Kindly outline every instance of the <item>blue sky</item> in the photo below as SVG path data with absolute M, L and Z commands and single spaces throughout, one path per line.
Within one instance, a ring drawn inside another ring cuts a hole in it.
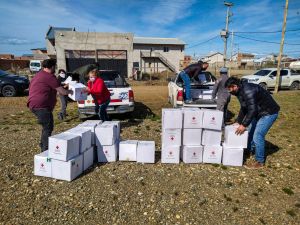
M 186 54 L 206 55 L 210 52 L 223 51 L 223 41 L 219 36 L 220 30 L 225 27 L 226 8 L 221 0 L 80 0 L 12 0 L 8 1 L 0 0 L 1 17 L 0 36 L 0 53 L 12 53 L 16 55 L 21 55 L 25 53 L 31 53 L 30 48 L 45 47 L 45 33 L 50 25 L 60 27 L 75 27 L 77 31 L 118 32 L 132 32 L 137 36 L 160 37 L 178 37 L 187 43 Z M 277 31 L 282 29 L 283 15 L 285 0 L 233 0 L 234 5 L 231 10 L 233 14 L 229 27 L 229 31 L 240 32 L 267 31 Z M 285 45 L 284 53 L 296 57 L 300 57 L 300 0 L 289 0 L 289 7 L 287 23 L 287 30 L 296 30 L 286 32 L 285 42 L 292 45 Z M 233 52 L 246 52 L 259 54 L 258 56 L 279 51 L 279 44 L 258 42 L 234 36 L 233 47 Z M 235 33 L 239 36 L 280 43 L 281 33 Z M 228 47 L 228 54 L 230 55 L 231 44 L 229 38 Z M 213 37 L 212 41 L 205 42 Z

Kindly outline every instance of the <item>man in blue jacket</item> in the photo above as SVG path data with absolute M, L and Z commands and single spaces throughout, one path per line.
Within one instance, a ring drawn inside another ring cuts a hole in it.
M 237 120 L 236 120 L 239 125 L 235 133 L 239 135 L 244 132 L 247 127 L 249 131 L 248 144 L 248 148 L 247 148 L 250 153 L 255 153 L 255 162 L 246 164 L 245 168 L 256 169 L 263 167 L 266 159 L 265 152 L 265 137 L 267 133 L 277 118 L 279 113 L 280 107 L 275 101 L 267 90 L 263 89 L 260 85 L 249 83 L 246 81 L 242 82 L 237 78 L 231 77 L 226 81 L 225 86 L 231 94 L 237 96 L 241 106 L 239 114 Z

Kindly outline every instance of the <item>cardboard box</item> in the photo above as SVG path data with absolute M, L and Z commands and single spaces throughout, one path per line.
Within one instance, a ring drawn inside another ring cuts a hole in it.
M 202 157 L 203 155 L 203 146 L 199 145 L 197 146 L 183 146 L 181 149 L 181 158 L 184 163 L 202 163 L 203 159 Z
M 183 129 L 183 145 L 201 145 L 202 133 L 202 129 Z
M 116 162 L 117 160 L 118 143 L 117 141 L 114 145 L 102 146 L 97 146 L 97 150 L 98 162 L 104 163 L 111 162 Z
M 119 137 L 117 137 L 117 126 L 114 124 L 101 124 L 95 128 L 96 144 L 97 145 L 113 145 Z
M 52 165 L 51 160 L 48 156 L 49 151 L 45 151 L 39 154 L 36 154 L 34 157 L 34 175 L 38 176 L 51 177 L 52 177 Z
M 204 146 L 203 157 L 203 163 L 213 163 L 220 164 L 222 159 L 222 147 L 220 146 Z
M 138 141 L 136 140 L 127 140 L 125 141 L 121 141 L 119 144 L 119 160 L 122 161 L 137 161 L 137 147 Z
M 103 122 L 104 125 L 108 124 L 112 124 L 117 126 L 117 137 L 119 137 L 121 132 L 121 125 L 120 121 L 107 121 Z
M 161 163 L 168 163 L 179 164 L 180 160 L 180 146 L 162 146 L 161 155 Z
M 162 132 L 162 145 L 167 146 L 181 146 L 182 138 L 182 129 L 164 129 Z
M 210 110 L 206 109 L 202 111 L 204 112 L 203 119 L 203 128 L 215 130 L 220 130 L 222 129 L 223 117 L 223 112 L 218 110 Z
M 85 123 L 88 121 L 85 121 L 85 122 L 78 125 L 78 127 L 83 127 L 91 130 L 91 144 L 94 145 L 96 144 L 95 129 L 98 125 L 98 123 Z
M 49 158 L 65 161 L 67 161 L 72 158 L 78 155 L 79 155 L 80 136 L 69 133 L 59 133 L 61 134 L 54 135 L 50 137 L 49 138 Z
M 195 129 L 198 128 L 202 128 L 203 120 L 203 111 L 198 108 L 184 108 L 183 111 L 184 118 L 183 119 L 183 128 L 191 128 Z
M 155 163 L 155 142 L 153 141 L 139 141 L 137 147 L 137 162 L 142 163 Z
M 82 153 L 83 157 L 83 171 L 87 170 L 87 169 L 93 165 L 94 161 L 94 147 L 91 147 L 89 148 L 85 151 Z
M 202 134 L 202 145 L 213 145 L 220 146 L 221 143 L 222 133 L 221 131 L 215 130 L 203 129 Z
M 86 86 L 80 83 L 69 83 L 69 90 L 72 90 L 73 92 L 73 93 L 68 95 L 71 99 L 75 101 L 79 101 L 86 100 L 87 98 L 87 93 L 82 90 L 86 88 Z
M 243 157 L 244 149 L 242 148 L 235 148 L 229 147 L 225 144 L 223 144 L 223 152 L 222 161 L 223 165 L 234 166 L 242 166 L 243 164 Z
M 227 146 L 232 147 L 243 148 L 247 148 L 248 138 L 248 133 L 247 129 L 242 135 L 237 135 L 235 134 L 237 127 L 237 126 L 230 125 L 225 127 L 224 142 Z
M 83 126 L 78 126 L 76 127 L 75 127 L 66 131 L 65 132 L 65 133 L 69 133 L 74 134 L 80 136 L 80 140 L 79 149 L 80 153 L 84 152 L 85 151 L 89 148 L 91 147 L 92 143 L 91 144 L 92 136 L 91 129 L 88 128 Z
M 77 177 L 83 172 L 83 157 L 82 155 L 78 155 L 78 156 L 68 161 L 63 161 L 52 159 L 52 177 L 56 179 L 70 181 L 74 180 Z
M 162 109 L 162 128 L 165 129 L 181 129 L 183 125 L 183 114 L 181 109 L 172 109 L 166 108 L 168 109 Z

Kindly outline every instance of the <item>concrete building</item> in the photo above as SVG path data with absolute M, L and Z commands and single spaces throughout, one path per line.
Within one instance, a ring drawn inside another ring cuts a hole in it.
M 115 33 L 93 32 L 78 32 L 73 28 L 63 28 L 61 29 L 50 27 L 47 33 L 46 37 L 48 56 L 57 58 L 58 68 L 62 68 L 68 71 L 72 71 L 87 64 L 98 63 L 101 69 L 117 70 L 126 77 L 131 77 L 136 70 L 151 73 L 160 72 L 168 69 L 174 72 L 179 69 L 179 61 L 184 58 L 184 49 L 185 43 L 175 38 L 156 38 L 134 37 L 132 33 Z
M 208 54 L 208 55 L 202 58 L 202 60 L 209 63 L 210 64 L 215 64 L 222 63 L 224 62 L 224 58 L 222 53 L 218 52 L 216 52 L 214 53 Z
M 180 71 L 187 67 L 187 66 L 191 64 L 192 60 L 192 57 L 188 55 L 185 55 L 183 60 L 180 60 Z
M 48 52 L 47 54 L 47 49 L 45 48 L 33 48 L 35 49 L 31 49 L 33 55 L 33 59 L 38 60 L 42 60 L 49 59 Z

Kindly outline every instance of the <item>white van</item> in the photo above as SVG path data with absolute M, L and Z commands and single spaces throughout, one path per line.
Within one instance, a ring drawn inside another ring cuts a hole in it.
M 42 66 L 42 60 L 30 60 L 30 71 L 33 72 L 37 72 L 41 70 Z

